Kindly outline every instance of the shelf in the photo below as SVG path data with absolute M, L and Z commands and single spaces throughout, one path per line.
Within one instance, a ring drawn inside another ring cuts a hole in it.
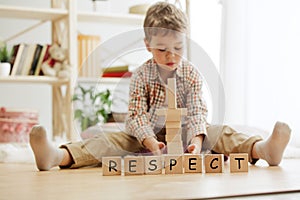
M 83 83 L 90 84 L 98 83 L 103 84 L 117 84 L 121 81 L 126 81 L 130 82 L 130 78 L 109 78 L 105 77 L 97 78 L 85 78 L 81 77 L 77 79 L 77 82 L 80 83 L 85 84 Z
M 67 16 L 68 15 L 68 11 L 67 10 L 59 9 L 55 9 L 51 8 L 47 9 L 39 8 L 26 7 L 8 6 L 0 5 L 0 18 L 5 18 L 24 19 L 43 20 L 49 20 L 53 21 Z
M 143 15 L 131 14 L 124 14 L 106 13 L 86 12 L 78 12 L 78 21 L 83 22 L 99 22 L 112 23 L 116 23 L 123 24 L 121 23 L 137 25 L 141 25 L 144 19 L 144 17 Z
M 39 84 L 46 84 L 58 86 L 63 85 L 65 85 L 69 83 L 69 80 L 67 79 L 60 79 L 55 77 L 39 76 L 9 76 L 7 77 L 0 77 L 0 83 L 13 83 L 15 84 L 20 83 Z

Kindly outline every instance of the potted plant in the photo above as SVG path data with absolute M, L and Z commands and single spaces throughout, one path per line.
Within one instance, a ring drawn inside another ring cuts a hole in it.
M 103 123 L 107 122 L 109 115 L 111 111 L 111 106 L 112 102 L 111 98 L 111 94 L 109 90 L 106 90 L 102 92 L 97 92 L 96 88 L 95 87 L 91 87 L 87 89 L 80 85 L 78 85 L 75 90 L 75 94 L 73 96 L 72 100 L 75 104 L 76 108 L 74 112 L 74 118 L 77 119 L 80 124 L 81 131 L 85 130 L 89 127 L 97 124 L 98 123 Z
M 0 42 L 0 76 L 8 76 L 10 73 L 11 68 L 10 59 L 10 54 L 5 43 L 4 42 Z

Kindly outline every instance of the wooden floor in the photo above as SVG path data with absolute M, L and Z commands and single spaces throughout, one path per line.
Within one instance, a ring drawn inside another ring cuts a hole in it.
M 229 163 L 225 163 L 225 172 L 221 174 L 193 174 L 171 175 L 154 175 L 132 176 L 118 176 L 112 177 L 102 176 L 102 168 L 88 168 L 72 170 L 61 170 L 57 168 L 46 172 L 39 172 L 33 164 L 0 164 L 0 199 L 85 199 L 83 200 L 92 199 L 204 199 L 210 198 L 249 199 L 300 199 L 300 186 L 299 159 L 285 159 L 279 167 L 269 167 L 264 161 L 260 161 L 254 166 L 250 166 L 249 173 L 229 173 Z

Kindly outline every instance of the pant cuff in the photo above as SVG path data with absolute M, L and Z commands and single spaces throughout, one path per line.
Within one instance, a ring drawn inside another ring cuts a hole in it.
M 76 142 L 78 143 L 71 143 L 59 146 L 61 147 L 59 148 L 65 148 L 70 154 L 73 160 L 73 164 L 72 164 L 68 166 L 59 166 L 62 168 L 79 168 L 81 167 L 94 165 L 100 163 L 100 161 L 90 154 L 84 144 L 80 142 Z

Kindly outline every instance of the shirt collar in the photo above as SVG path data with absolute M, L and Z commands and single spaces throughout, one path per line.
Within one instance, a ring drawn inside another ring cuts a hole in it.
M 159 67 L 155 60 L 152 57 L 150 64 L 152 66 L 151 71 L 151 76 L 150 76 L 152 80 L 159 79 L 158 67 Z M 179 65 L 176 70 L 176 75 L 180 77 L 183 77 L 183 64 L 184 66 L 183 60 Z

